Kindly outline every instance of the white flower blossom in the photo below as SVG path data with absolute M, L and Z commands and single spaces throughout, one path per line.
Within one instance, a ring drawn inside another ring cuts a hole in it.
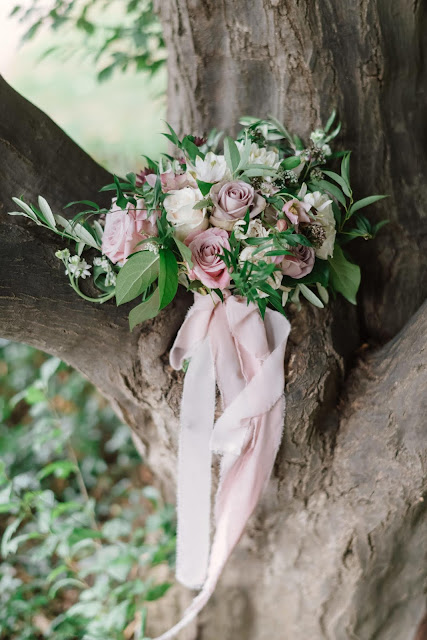
M 144 249 L 153 252 L 151 253 L 159 254 L 159 248 L 158 244 L 151 242 L 147 242 L 145 243 L 144 244 Z
M 191 175 L 200 181 L 208 183 L 215 183 L 227 178 L 231 179 L 224 155 L 217 155 L 211 151 L 206 154 L 204 160 L 199 156 L 196 157 L 194 165 L 188 165 L 188 169 Z
M 63 249 L 65 250 L 59 250 L 55 252 L 55 256 L 59 259 L 63 261 L 68 261 L 68 260 L 70 256 L 70 251 L 67 249 Z
M 322 145 L 321 149 L 325 156 L 330 156 L 332 153 L 331 147 L 327 144 L 323 144 L 325 145 Z
M 105 271 L 105 284 L 108 288 L 108 286 L 115 286 L 116 282 L 116 274 L 113 269 L 111 263 L 105 255 L 100 257 L 96 257 L 93 261 L 93 265 L 100 267 Z
M 234 229 L 235 237 L 239 240 L 244 240 L 247 238 L 260 238 L 268 236 L 268 230 L 264 227 L 259 219 L 254 219 L 249 221 L 248 227 L 246 233 L 242 232 L 246 224 L 245 220 L 241 219 L 236 222 L 233 229 Z
M 90 276 L 90 272 L 91 266 L 85 261 L 87 260 L 81 259 L 79 255 L 75 255 L 68 258 L 67 267 L 65 273 L 66 275 L 70 275 L 76 279 L 80 278 L 84 279 L 88 276 Z
M 318 191 L 311 193 L 305 193 L 303 200 L 303 202 L 309 204 L 311 208 L 316 209 L 315 222 L 320 224 L 325 231 L 326 237 L 323 243 L 319 248 L 315 249 L 316 256 L 325 260 L 333 255 L 336 233 L 336 229 L 335 220 L 332 207 L 332 200 L 325 195 Z
M 274 149 L 268 149 L 265 147 L 259 147 L 256 143 L 252 143 L 248 161 L 249 164 L 260 164 L 272 167 L 272 168 L 276 169 L 280 166 L 279 155 Z M 241 154 L 244 147 L 244 142 L 237 141 L 236 144 Z
M 325 135 L 324 131 L 321 129 L 316 129 L 310 134 L 310 138 L 316 146 L 323 142 Z

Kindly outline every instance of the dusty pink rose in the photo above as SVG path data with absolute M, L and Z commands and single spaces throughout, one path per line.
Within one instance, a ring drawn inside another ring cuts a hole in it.
M 285 255 L 281 263 L 282 273 L 295 279 L 299 279 L 309 274 L 313 268 L 315 260 L 315 252 L 313 248 L 300 245 L 290 249 L 293 255 Z
M 186 238 L 185 243 L 190 249 L 192 253 L 193 269 L 188 273 L 191 280 L 199 280 L 206 286 L 213 289 L 225 289 L 230 283 L 230 277 L 225 264 L 219 256 L 222 252 L 223 248 L 230 249 L 229 238 L 228 234 L 225 230 L 217 228 L 210 228 L 202 232 L 198 231 L 192 233 Z
M 285 203 L 282 210 L 291 222 L 292 224 L 297 225 L 300 223 L 308 223 L 312 222 L 311 218 L 308 216 L 308 212 L 312 206 L 307 203 L 302 202 L 295 198 Z
M 257 193 L 251 185 L 243 181 L 234 181 L 230 182 L 219 182 L 211 187 L 210 194 L 214 206 L 210 221 L 212 225 L 231 231 L 236 221 L 244 218 L 248 210 L 251 219 L 262 212 L 266 205 L 265 199 Z
M 102 252 L 114 263 L 124 263 L 129 255 L 134 252 L 145 249 L 143 245 L 136 246 L 143 240 L 149 237 L 157 236 L 158 232 L 156 222 L 159 215 L 159 211 L 152 211 L 149 217 L 143 199 L 138 199 L 136 206 L 129 203 L 125 210 L 119 208 L 114 199 L 110 211 L 106 216 L 104 232 L 102 242 Z
M 161 186 L 163 193 L 167 193 L 173 190 L 178 190 L 188 186 L 193 188 L 197 188 L 197 184 L 193 177 L 187 172 L 183 173 L 174 173 L 171 168 L 169 170 L 160 174 Z

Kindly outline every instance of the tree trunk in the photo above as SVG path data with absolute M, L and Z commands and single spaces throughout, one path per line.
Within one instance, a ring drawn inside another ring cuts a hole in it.
M 169 120 L 182 131 L 199 133 L 213 126 L 234 130 L 239 114 L 275 115 L 302 136 L 326 118 L 333 106 L 338 106 L 344 126 L 342 144 L 354 150 L 352 177 L 358 196 L 386 192 L 392 197 L 374 215 L 392 220 L 374 243 L 356 248 L 364 269 L 364 285 L 357 310 L 338 299 L 326 312 L 307 308 L 291 317 L 292 331 L 287 353 L 287 410 L 284 436 L 270 485 L 204 614 L 184 637 L 201 640 L 265 640 L 272 638 L 330 640 L 407 640 L 413 637 L 424 608 L 423 586 L 426 574 L 421 556 L 427 533 L 422 464 L 426 462 L 424 427 L 427 357 L 424 347 L 427 330 L 427 304 L 415 314 L 426 294 L 426 187 L 421 178 L 427 172 L 420 107 L 425 85 L 425 10 L 424 3 L 380 0 L 311 2 L 219 0 L 171 0 L 159 3 L 169 51 Z M 168 350 L 190 300 L 183 294 L 155 320 L 129 335 L 126 322 L 127 309 L 108 304 L 98 307 L 78 299 L 68 286 L 52 250 L 58 245 L 47 232 L 6 216 L 10 196 L 24 191 L 30 199 L 42 192 L 56 208 L 77 197 L 91 197 L 96 186 L 106 182 L 102 170 L 89 160 L 52 122 L 1 83 L 0 100 L 4 112 L 0 121 L 2 208 L 0 212 L 0 334 L 59 355 L 89 377 L 111 401 L 130 426 L 139 434 L 148 460 L 169 498 L 173 499 L 179 404 L 183 378 L 168 367 Z M 177 591 L 173 605 L 150 633 L 164 629 L 182 604 Z M 358 347 L 387 342 L 376 350 Z

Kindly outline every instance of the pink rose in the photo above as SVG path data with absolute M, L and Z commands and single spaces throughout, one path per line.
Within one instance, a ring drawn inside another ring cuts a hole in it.
M 225 230 L 217 228 L 210 228 L 202 232 L 198 231 L 192 233 L 186 238 L 185 243 L 190 249 L 192 253 L 193 267 L 189 274 L 190 279 L 195 280 L 199 280 L 206 286 L 213 289 L 225 289 L 230 283 L 230 277 L 225 264 L 219 256 L 222 252 L 224 247 L 230 251 L 230 247 L 228 234 Z
M 301 245 L 299 245 L 290 249 L 293 255 L 285 255 L 281 263 L 282 273 L 295 279 L 299 279 L 309 274 L 313 268 L 315 260 L 315 252 L 312 247 L 308 247 Z
M 285 203 L 282 210 L 289 219 L 293 225 L 297 225 L 302 222 L 307 223 L 311 223 L 312 219 L 309 217 L 307 212 L 309 211 L 311 207 L 308 203 L 302 202 L 295 198 Z
M 214 207 L 210 220 L 212 225 L 228 230 L 232 230 L 235 222 L 240 219 L 244 218 L 248 210 L 251 219 L 262 212 L 266 205 L 265 199 L 257 193 L 251 185 L 243 181 L 234 181 L 232 182 L 219 182 L 211 187 L 210 194 Z
M 156 222 L 159 215 L 159 211 L 152 211 L 149 217 L 143 199 L 138 199 L 136 206 L 129 203 L 125 211 L 118 207 L 114 198 L 110 211 L 106 216 L 105 225 L 102 242 L 102 252 L 114 263 L 124 263 L 129 255 L 137 251 L 145 249 L 143 245 L 136 246 L 143 240 L 149 237 L 157 236 L 158 232 Z
M 188 186 L 193 188 L 197 188 L 197 184 L 193 177 L 187 172 L 183 173 L 174 173 L 171 168 L 169 170 L 160 174 L 161 186 L 163 193 L 167 193 L 174 190 L 178 190 Z

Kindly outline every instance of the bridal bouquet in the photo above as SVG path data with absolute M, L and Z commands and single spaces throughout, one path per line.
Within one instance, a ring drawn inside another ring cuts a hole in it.
M 182 399 L 178 484 L 177 578 L 187 586 L 202 589 L 180 622 L 161 639 L 171 638 L 196 615 L 208 600 L 231 552 L 238 541 L 270 475 L 282 433 L 284 405 L 284 352 L 290 328 L 285 311 L 289 302 L 299 307 L 303 299 L 322 309 L 331 295 L 341 294 L 354 305 L 360 282 L 360 268 L 350 260 L 345 247 L 355 238 L 372 239 L 385 221 L 373 225 L 361 210 L 385 196 L 374 195 L 355 201 L 350 182 L 350 152 L 332 151 L 330 144 L 340 131 L 334 112 L 324 128 L 313 131 L 307 144 L 272 117 L 266 120 L 247 117 L 240 119 L 243 127 L 235 140 L 213 130 L 206 139 L 186 134 L 181 140 L 171 127 L 166 135 L 175 151 L 156 162 L 146 158 L 147 168 L 139 174 L 130 173 L 101 189 L 115 192 L 110 210 L 101 208 L 94 202 L 85 200 L 69 204 L 84 207 L 71 221 L 52 211 L 45 199 L 39 196 L 38 207 L 13 198 L 21 210 L 10 215 L 25 215 L 37 224 L 48 228 L 72 244 L 57 251 L 73 289 L 88 302 L 103 303 L 115 296 L 117 305 L 136 301 L 129 314 L 130 328 L 154 317 L 175 298 L 179 284 L 195 293 L 195 303 L 189 312 L 171 350 L 170 360 L 174 369 L 187 368 Z M 212 452 L 221 454 L 221 471 L 215 511 L 216 532 L 210 550 L 210 472 Z M 215 385 L 221 392 L 223 413 L 215 423 Z M 91 296 L 82 281 L 90 278 L 98 294 Z

